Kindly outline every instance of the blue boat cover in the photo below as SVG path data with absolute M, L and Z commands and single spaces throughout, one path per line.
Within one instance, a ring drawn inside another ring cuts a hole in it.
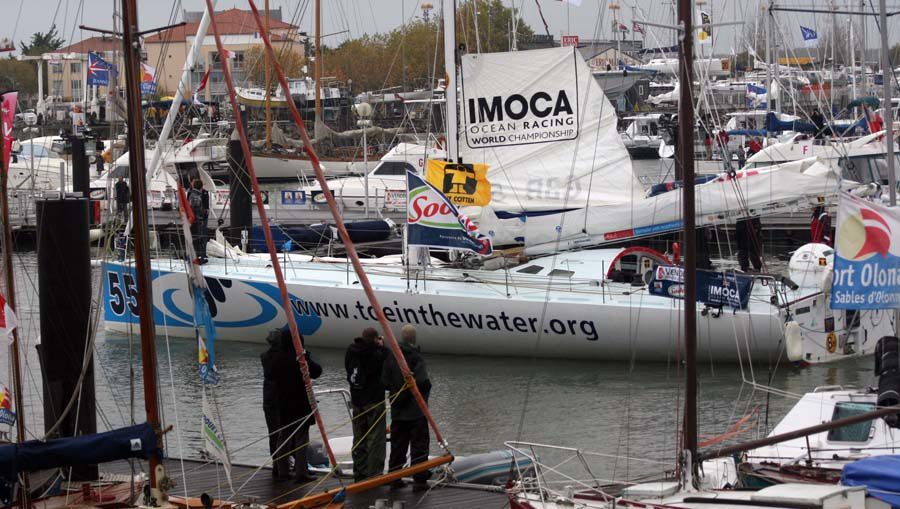
M 860 460 L 844 466 L 842 476 L 842 484 L 848 486 L 865 486 L 870 495 L 881 500 L 895 508 L 900 508 L 900 456 L 892 455 L 884 455 Z
M 82 465 L 96 464 L 128 458 L 148 459 L 151 455 L 159 452 L 156 436 L 151 425 L 145 423 L 102 433 L 43 441 L 36 440 L 0 446 L 0 481 L 14 482 L 20 472 L 30 472 L 48 469 Z
M 800 120 L 790 121 L 782 121 L 777 118 L 774 113 L 770 112 L 767 116 L 766 125 L 766 130 L 774 132 L 787 131 L 791 131 L 813 133 L 817 130 L 816 126 L 810 122 Z
M 743 135 L 746 136 L 765 136 L 769 133 L 765 130 L 757 129 L 736 129 L 727 132 L 731 136 Z

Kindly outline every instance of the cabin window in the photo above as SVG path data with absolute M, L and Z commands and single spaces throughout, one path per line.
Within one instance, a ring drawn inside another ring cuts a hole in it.
M 415 168 L 408 163 L 399 161 L 384 161 L 374 170 L 373 174 L 379 176 L 401 176 L 406 175 L 407 170 L 415 172 Z
M 565 278 L 570 278 L 574 275 L 574 271 L 567 270 L 561 269 L 554 269 L 550 271 L 549 275 L 552 279 L 554 277 Z
M 837 442 L 868 442 L 870 438 L 870 432 L 874 422 L 870 420 L 861 423 L 845 426 L 835 429 L 829 431 L 827 437 L 828 441 Z M 854 416 L 875 410 L 873 403 L 838 402 L 835 407 L 832 418 L 833 421 Z
M 527 274 L 537 274 L 543 270 L 544 268 L 540 266 L 534 265 L 530 265 L 518 270 L 517 272 Z

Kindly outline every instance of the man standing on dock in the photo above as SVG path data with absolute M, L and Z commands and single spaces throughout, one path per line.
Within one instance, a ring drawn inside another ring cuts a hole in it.
M 385 361 L 382 377 L 383 382 L 390 394 L 391 402 L 391 447 L 389 461 L 389 472 L 403 469 L 407 461 L 407 451 L 409 451 L 410 465 L 426 461 L 428 457 L 430 436 L 427 421 L 409 389 L 405 386 L 405 382 L 397 362 L 392 356 Z M 427 401 L 432 387 L 425 363 L 416 344 L 416 329 L 411 325 L 405 325 L 401 330 L 401 349 L 407 364 L 423 397 Z M 431 475 L 430 470 L 413 475 L 414 491 L 424 490 L 428 488 L 427 481 Z M 398 480 L 391 484 L 393 488 L 404 487 L 404 481 Z
M 348 348 L 345 357 L 345 367 L 350 388 L 353 419 L 352 423 L 354 448 L 352 452 L 353 460 L 354 480 L 357 482 L 383 474 L 386 454 L 386 426 L 385 387 L 381 378 L 385 360 L 388 354 L 383 345 L 383 339 L 374 328 L 366 328 Z
M 122 216 L 127 222 L 129 204 L 131 200 L 130 189 L 123 177 L 119 177 L 114 189 L 116 204 L 116 212 Z

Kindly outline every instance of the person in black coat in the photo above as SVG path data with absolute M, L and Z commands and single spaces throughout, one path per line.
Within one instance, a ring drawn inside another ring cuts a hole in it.
M 270 453 L 273 463 L 272 473 L 275 478 L 280 479 L 287 478 L 288 472 L 283 472 L 278 468 L 282 465 L 277 461 L 279 440 L 279 430 L 283 424 L 279 410 L 279 392 L 275 377 L 276 363 L 281 354 L 281 330 L 275 330 L 269 333 L 267 340 L 270 348 L 260 355 L 263 369 L 263 409 L 268 432 Z
M 426 461 L 428 457 L 430 437 L 427 421 L 411 392 L 408 388 L 397 394 L 404 387 L 405 381 L 397 362 L 392 356 L 385 361 L 382 376 L 383 383 L 390 393 L 391 403 L 391 445 L 389 461 L 389 471 L 401 470 L 406 464 L 408 450 L 411 465 Z M 427 403 L 432 386 L 427 371 L 425 361 L 416 345 L 416 329 L 411 325 L 405 325 L 401 330 L 401 348 L 406 362 L 415 379 L 416 384 Z M 414 490 L 427 489 L 427 480 L 432 474 L 428 471 L 413 474 Z M 402 487 L 404 483 L 401 479 L 392 484 L 393 487 Z
M 386 452 L 385 386 L 382 380 L 383 366 L 388 353 L 383 344 L 383 340 L 374 328 L 366 328 L 347 349 L 345 356 L 345 368 L 350 389 L 353 419 L 352 423 L 354 448 L 352 453 L 353 461 L 354 479 L 356 482 L 383 474 Z
M 123 177 L 119 177 L 114 188 L 116 207 L 116 212 L 126 218 L 128 214 L 128 209 L 131 199 L 130 189 Z
M 290 332 L 286 328 L 281 331 L 281 346 L 273 364 L 273 374 L 278 393 L 278 410 L 283 430 L 278 441 L 282 444 L 279 453 L 280 458 L 276 467 L 283 476 L 288 470 L 288 454 L 294 454 L 294 480 L 299 483 L 306 483 L 316 478 L 309 474 L 307 456 L 309 437 L 309 429 L 314 420 L 311 407 Z M 307 350 L 305 354 L 311 379 L 317 379 L 322 373 L 322 367 L 313 360 Z
M 738 250 L 738 260 L 742 271 L 748 272 L 751 261 L 755 271 L 760 271 L 762 266 L 762 258 L 761 260 L 762 246 L 761 223 L 759 217 L 755 217 L 737 220 L 735 229 L 735 233 Z

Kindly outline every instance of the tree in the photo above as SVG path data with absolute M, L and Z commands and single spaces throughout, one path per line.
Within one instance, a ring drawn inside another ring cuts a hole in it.
M 33 64 L 29 62 L 19 61 L 11 58 L 0 59 L 0 89 L 12 89 L 17 90 L 22 93 L 32 94 L 37 92 L 37 78 Z
M 244 61 L 245 79 L 248 83 L 252 83 L 260 87 L 265 87 L 265 49 L 261 44 L 250 48 L 244 52 Z M 276 50 L 276 54 L 279 62 L 283 69 L 284 73 L 287 78 L 299 78 L 302 74 L 302 68 L 306 64 L 306 60 L 301 52 L 290 46 L 286 46 L 282 51 Z M 274 87 L 277 83 L 277 79 L 273 71 L 270 78 Z
M 513 10 L 503 5 L 502 0 L 478 0 L 477 5 L 477 17 L 475 13 L 476 3 L 472 0 L 465 0 L 457 10 L 457 43 L 465 43 L 467 52 L 476 52 L 480 43 L 481 52 L 501 52 L 510 50 Z M 519 17 L 517 21 L 517 38 L 530 39 L 533 35 L 532 29 Z M 478 29 L 476 32 L 476 18 Z
M 64 39 L 58 36 L 57 30 L 54 24 L 47 33 L 37 32 L 32 35 L 29 43 L 20 42 L 20 48 L 23 55 L 36 56 L 62 48 L 65 43 Z

